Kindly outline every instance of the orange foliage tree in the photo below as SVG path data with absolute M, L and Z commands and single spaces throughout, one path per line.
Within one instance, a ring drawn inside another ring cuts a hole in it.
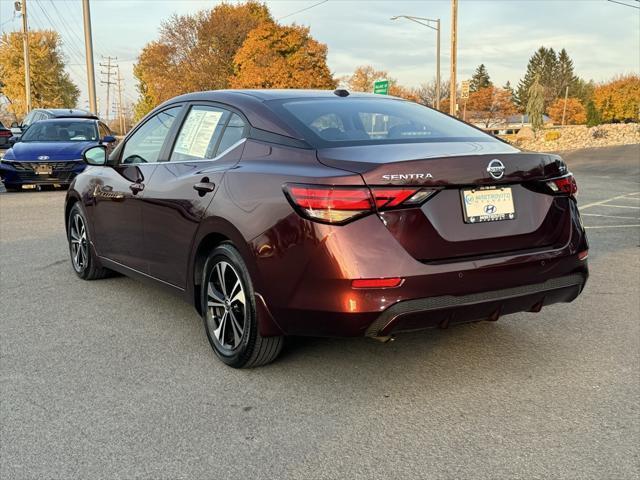
M 309 28 L 301 26 L 285 26 L 270 22 L 264 22 L 249 33 L 245 41 L 235 56 L 235 73 L 228 79 L 232 88 L 317 88 L 322 89 L 335 88 L 336 83 L 326 63 L 327 47 L 310 36 Z
M 609 82 L 598 85 L 595 89 L 593 100 L 599 112 L 603 122 L 609 122 L 635 120 L 640 119 L 640 75 L 625 75 L 616 78 Z
M 221 3 L 213 8 L 182 16 L 174 15 L 161 24 L 159 39 L 148 43 L 143 49 L 134 68 L 134 74 L 138 80 L 139 100 L 135 107 L 135 115 L 138 119 L 161 102 L 180 94 L 196 91 L 229 88 L 229 77 L 234 74 L 234 57 L 243 44 L 249 32 L 265 21 L 272 21 L 271 16 L 267 7 L 256 0 L 237 4 Z
M 341 82 L 345 84 L 350 91 L 372 93 L 375 81 L 386 79 L 389 83 L 389 95 L 395 96 L 417 102 L 420 100 L 419 91 L 399 85 L 396 79 L 389 77 L 388 72 L 384 70 L 376 70 L 372 65 L 362 65 L 357 67 L 352 75 L 341 78 Z
M 481 88 L 474 92 L 471 92 L 466 106 L 467 111 L 466 118 L 473 122 L 480 123 L 486 128 L 492 127 L 506 121 L 508 117 L 515 114 L 517 110 L 512 100 L 510 91 L 490 86 L 489 87 Z
M 574 125 L 586 123 L 586 110 L 578 98 L 568 98 L 566 104 L 565 124 Z M 564 110 L 565 102 L 563 98 L 559 98 L 551 104 L 548 109 L 548 113 L 552 121 L 556 124 L 561 124 Z

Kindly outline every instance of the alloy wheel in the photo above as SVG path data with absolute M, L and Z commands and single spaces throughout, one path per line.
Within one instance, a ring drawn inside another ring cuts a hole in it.
M 229 351 L 236 349 L 242 341 L 245 330 L 247 313 L 245 291 L 239 276 L 234 267 L 226 261 L 222 260 L 214 265 L 209 278 L 207 290 L 207 300 L 208 312 L 207 319 L 209 330 L 220 346 Z
M 73 264 L 76 271 L 81 272 L 86 268 L 88 261 L 88 242 L 86 229 L 84 220 L 80 214 L 75 214 L 70 225 L 70 234 L 71 252 Z

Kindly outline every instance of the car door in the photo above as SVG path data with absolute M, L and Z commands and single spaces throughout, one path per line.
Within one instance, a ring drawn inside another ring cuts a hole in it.
M 168 140 L 175 133 L 172 129 L 184 106 L 178 105 L 162 110 L 146 120 L 129 135 L 122 146 L 114 153 L 113 166 L 96 169 L 96 184 L 93 191 L 94 201 L 94 225 L 96 249 L 99 255 L 141 272 L 148 273 L 148 265 L 144 257 L 141 202 L 145 193 L 145 188 L 157 168 L 159 160 L 166 159 Z
M 220 186 L 224 172 L 240 161 L 248 124 L 238 112 L 213 104 L 191 104 L 178 133 L 167 162 L 160 162 L 152 179 L 145 190 L 143 206 L 144 240 L 151 275 L 180 288 L 185 288 L 188 262 L 192 241 L 200 221 Z

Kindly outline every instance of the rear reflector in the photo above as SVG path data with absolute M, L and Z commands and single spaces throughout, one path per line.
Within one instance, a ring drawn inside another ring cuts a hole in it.
M 363 279 L 357 279 L 352 281 L 352 288 L 360 289 L 371 288 L 393 288 L 402 285 L 403 279 L 399 277 L 392 277 L 390 278 Z
M 586 251 L 579 252 L 578 255 L 578 259 L 581 261 L 586 260 L 588 257 L 588 250 L 584 250 Z
M 397 208 L 404 208 L 419 205 L 432 195 L 435 191 L 412 187 L 380 187 L 350 186 L 309 185 L 289 184 L 284 187 L 285 194 L 296 210 L 303 216 L 312 220 L 334 224 L 342 224 L 375 211 Z
M 576 195 L 578 191 L 577 183 L 574 176 L 570 173 L 571 174 L 565 175 L 565 176 L 547 181 L 547 184 L 554 193 L 572 195 Z
M 11 131 L 0 130 L 0 137 L 11 137 L 13 135 Z

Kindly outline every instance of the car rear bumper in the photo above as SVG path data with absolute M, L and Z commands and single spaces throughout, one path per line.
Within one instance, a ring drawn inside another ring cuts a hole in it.
M 361 219 L 358 233 L 351 238 L 349 225 L 340 229 L 316 226 L 315 236 L 304 229 L 291 229 L 279 235 L 271 234 L 254 240 L 255 252 L 266 252 L 265 258 L 258 258 L 255 290 L 264 297 L 266 306 L 282 332 L 291 335 L 346 336 L 383 336 L 395 331 L 447 326 L 452 324 L 486 319 L 495 320 L 503 315 L 517 312 L 538 311 L 544 306 L 555 303 L 572 301 L 580 294 L 588 276 L 588 264 L 579 254 L 589 249 L 584 232 L 577 216 L 571 221 L 569 241 L 561 247 L 455 260 L 439 263 L 423 263 L 409 256 L 385 229 L 380 229 L 377 217 Z M 401 285 L 394 288 L 353 288 L 352 279 L 401 277 Z
M 496 321 L 501 315 L 520 312 L 538 312 L 545 306 L 556 303 L 573 301 L 582 292 L 588 275 L 581 273 L 551 279 L 541 283 L 458 296 L 449 295 L 412 300 L 397 303 L 383 312 L 367 328 L 365 336 L 384 336 L 397 331 L 434 327 L 445 328 L 452 324 L 483 320 Z

